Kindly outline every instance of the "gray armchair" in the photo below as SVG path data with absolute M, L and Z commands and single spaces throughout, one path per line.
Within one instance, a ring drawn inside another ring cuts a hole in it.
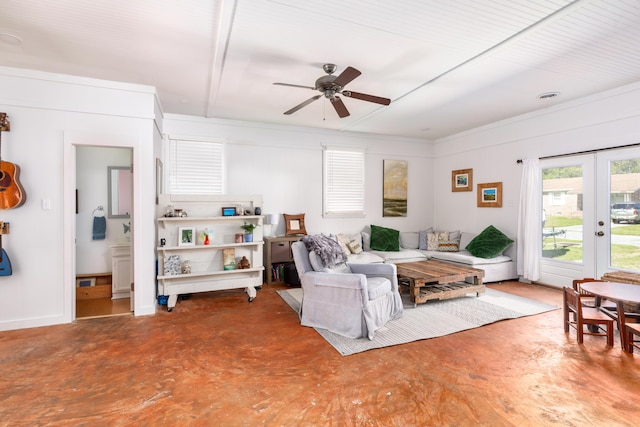
M 374 338 L 375 332 L 391 320 L 401 317 L 403 313 L 403 305 L 398 289 L 396 266 L 392 264 L 348 264 L 352 273 L 343 273 L 316 271 L 312 267 L 306 247 L 303 242 L 294 242 L 292 246 L 293 257 L 301 283 L 303 295 L 300 311 L 301 325 L 322 328 L 350 338 L 368 337 L 370 340 Z

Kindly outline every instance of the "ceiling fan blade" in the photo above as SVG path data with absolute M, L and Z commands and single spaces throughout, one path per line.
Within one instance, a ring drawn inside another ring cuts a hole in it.
M 346 108 L 346 107 L 340 97 L 336 96 L 334 99 L 330 99 L 333 106 L 340 118 L 343 118 L 349 116 L 350 114 Z
M 357 99 L 375 103 L 385 105 L 390 105 L 390 99 L 361 93 L 350 91 L 344 91 L 341 93 L 345 96 Z
M 311 103 L 323 96 L 321 94 L 313 97 L 292 108 L 284 113 L 285 115 L 289 115 L 297 111 Z
M 286 83 L 282 83 L 276 82 L 277 83 L 273 83 L 273 85 L 277 85 L 293 87 L 316 90 L 315 89 L 314 87 L 313 87 L 301 85 L 291 84 Z
M 336 78 L 333 83 L 342 87 L 343 87 L 350 82 L 360 75 L 361 73 L 360 71 L 354 68 L 349 66 L 338 76 Z

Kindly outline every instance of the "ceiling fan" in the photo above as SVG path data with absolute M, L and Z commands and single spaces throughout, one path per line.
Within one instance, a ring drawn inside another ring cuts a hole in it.
M 342 94 L 343 96 L 358 99 L 383 105 L 390 105 L 390 99 L 351 91 L 344 90 L 344 86 L 359 76 L 361 72 L 354 68 L 349 66 L 338 76 L 333 75 L 337 67 L 335 64 L 328 63 L 323 65 L 323 69 L 327 74 L 317 79 L 315 83 L 315 87 L 284 83 L 272 83 L 278 85 L 317 90 L 323 93 L 319 95 L 316 95 L 292 108 L 283 114 L 289 115 L 299 110 L 320 98 L 324 95 L 328 99 L 330 100 L 339 117 L 342 118 L 349 116 L 349 112 L 338 94 Z

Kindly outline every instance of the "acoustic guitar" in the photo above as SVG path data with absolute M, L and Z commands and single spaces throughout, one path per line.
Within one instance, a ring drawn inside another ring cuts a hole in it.
M 19 181 L 20 167 L 13 163 L 1 160 L 1 139 L 2 131 L 10 131 L 10 124 L 6 117 L 6 113 L 0 113 L 0 209 L 12 209 L 20 206 L 25 202 L 26 198 L 24 191 Z

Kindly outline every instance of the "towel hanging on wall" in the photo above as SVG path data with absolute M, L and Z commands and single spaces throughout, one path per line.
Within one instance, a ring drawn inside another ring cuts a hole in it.
M 93 216 L 92 237 L 93 240 L 102 240 L 106 238 L 106 219 L 104 211 L 102 206 L 98 206 L 93 212 Z

